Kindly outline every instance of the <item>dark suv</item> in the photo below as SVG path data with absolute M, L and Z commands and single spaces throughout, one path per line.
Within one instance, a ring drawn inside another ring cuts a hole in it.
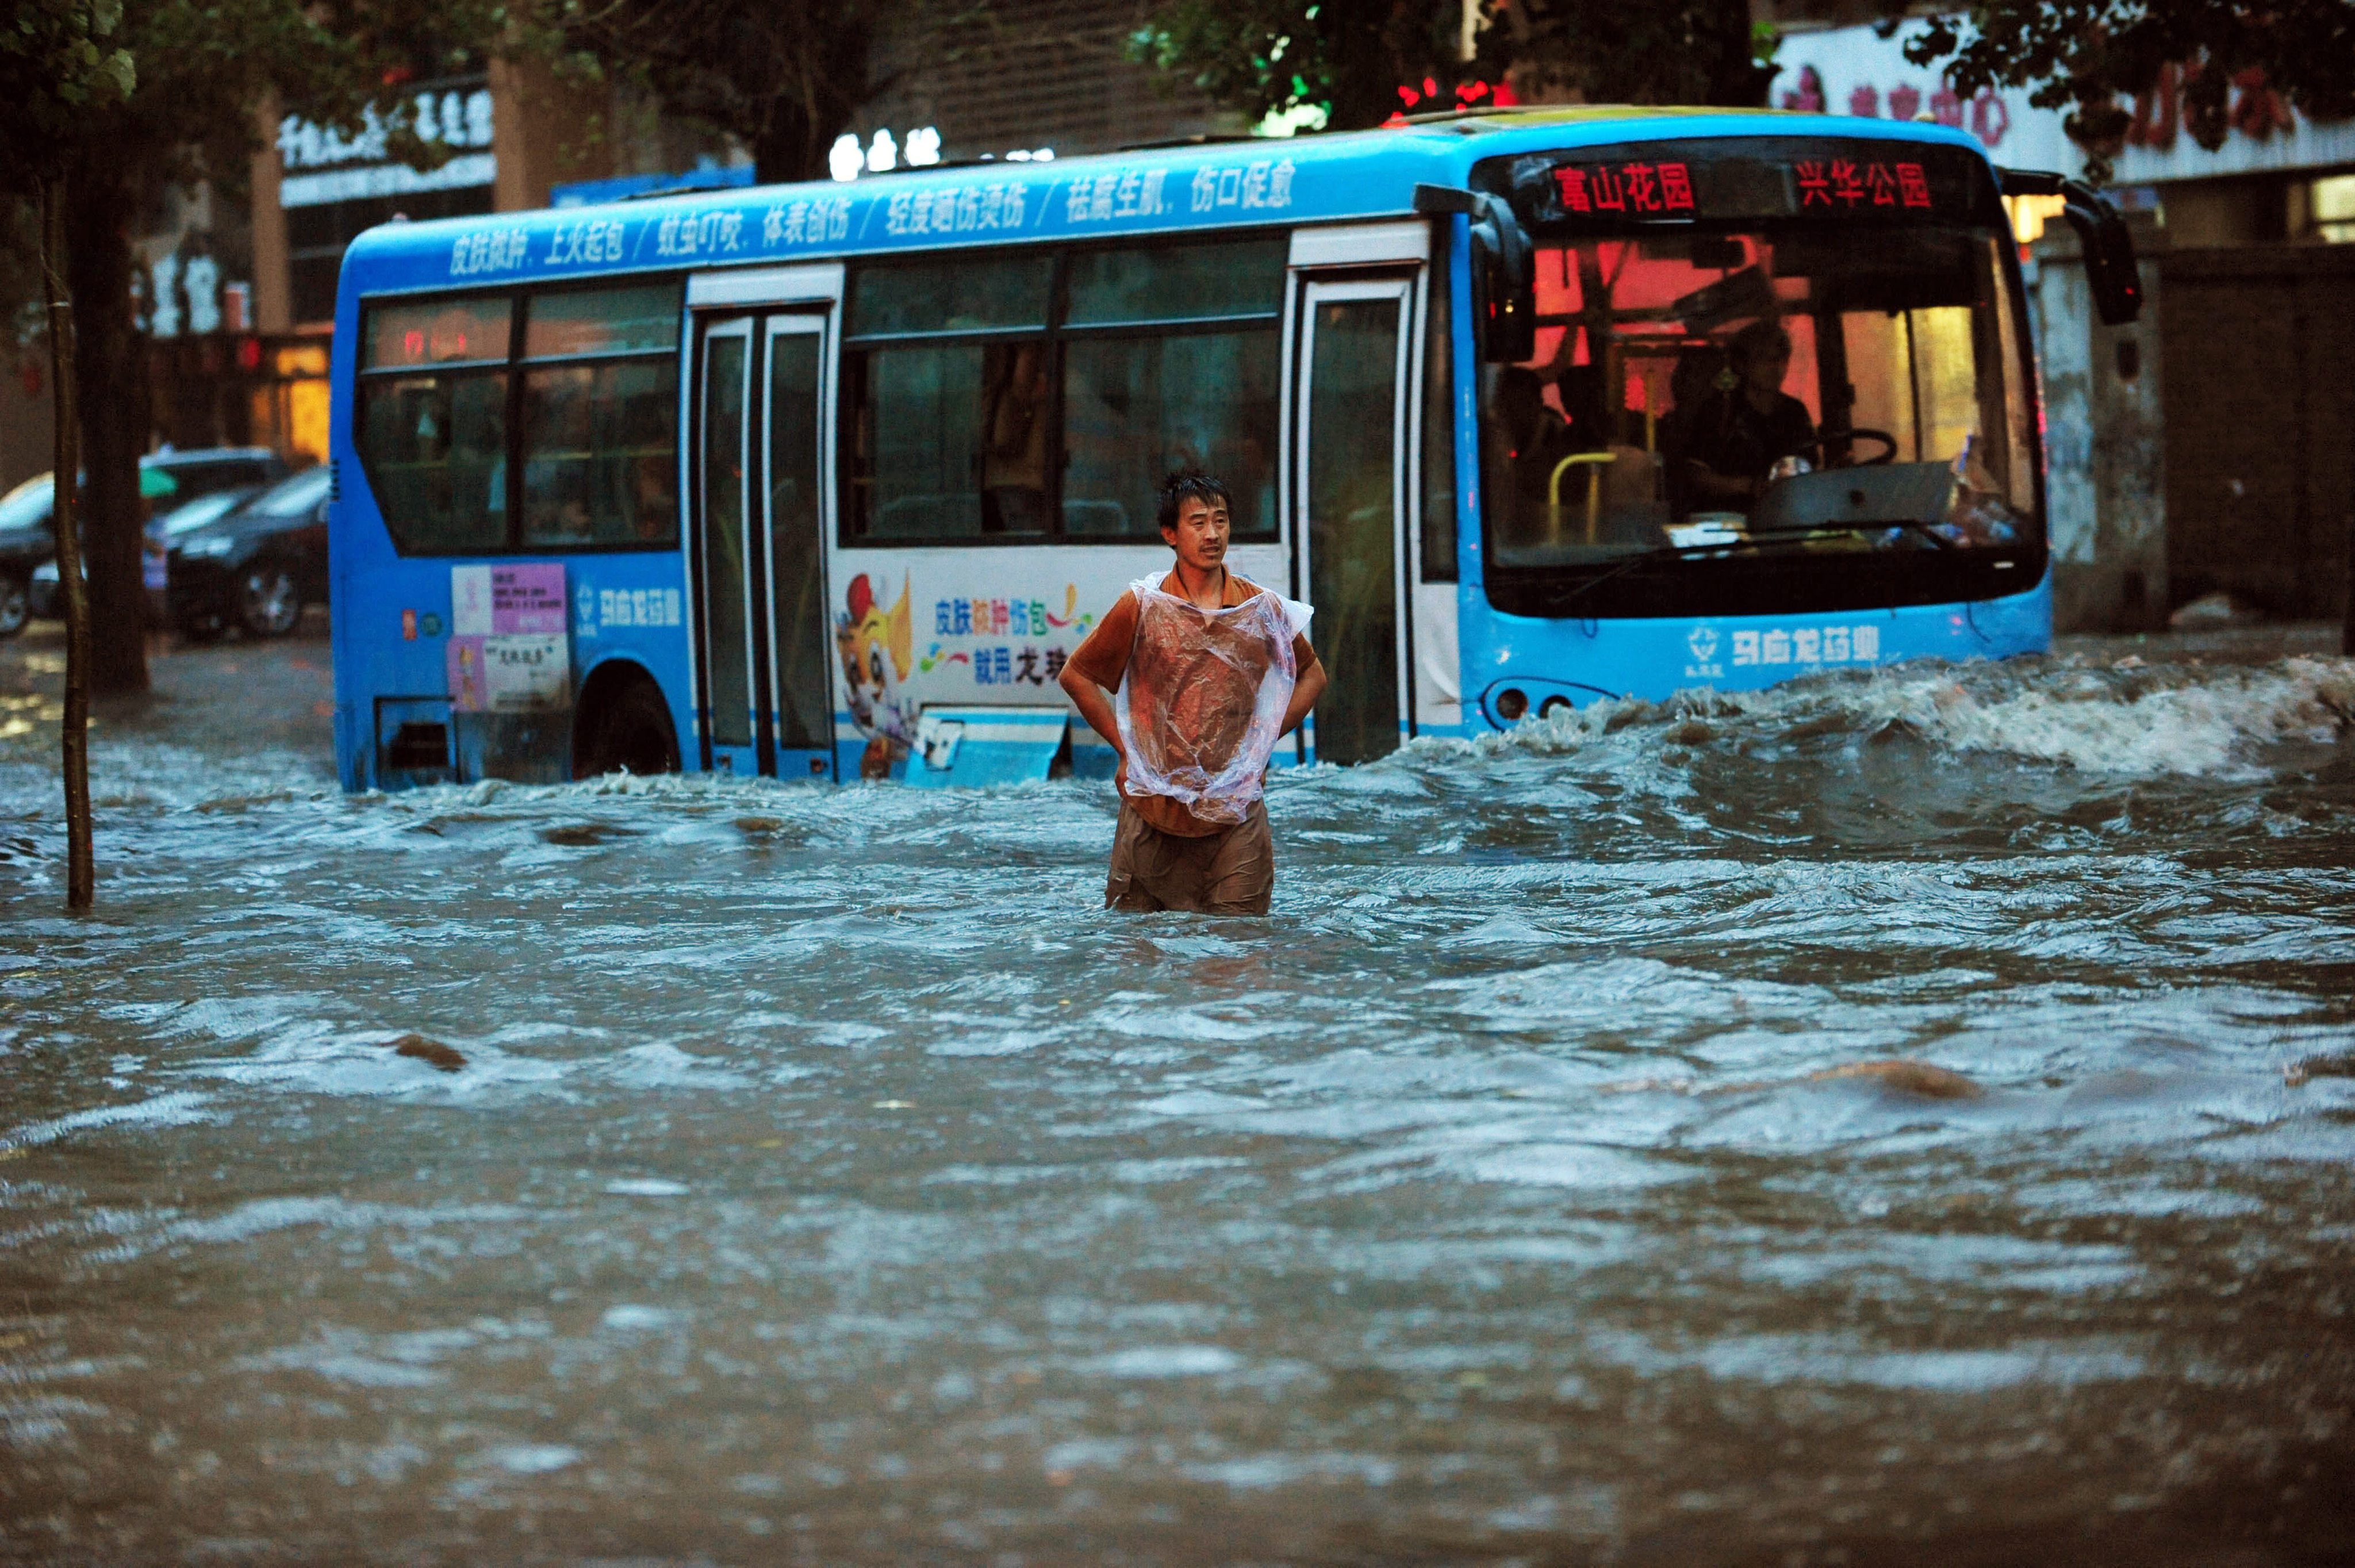
M 20 633 L 29 614 L 28 589 L 36 566 L 55 560 L 53 476 L 45 473 L 0 496 L 0 639 Z M 174 481 L 173 497 L 183 503 L 218 490 L 266 484 L 284 476 L 288 464 L 269 448 L 247 447 L 159 453 L 142 459 L 142 469 L 167 474 Z
M 209 640 L 234 624 L 254 637 L 282 637 L 296 629 L 305 604 L 326 603 L 328 583 L 326 513 L 332 484 L 332 467 L 324 464 L 280 482 L 211 521 L 175 532 L 168 541 L 166 585 L 169 621 L 190 639 Z

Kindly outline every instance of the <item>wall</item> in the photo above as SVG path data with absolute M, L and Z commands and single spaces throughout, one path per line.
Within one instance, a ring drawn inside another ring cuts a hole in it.
M 2170 606 L 2164 400 L 2166 358 L 2158 310 L 2164 277 L 2152 230 L 2137 224 L 2137 239 L 2145 298 L 2141 321 L 2129 326 L 2105 327 L 2094 316 L 2075 234 L 2057 224 L 2037 243 L 2031 299 L 2045 408 L 2048 511 L 2053 561 L 2056 631 L 2136 631 L 2162 624 Z
M 2355 247 L 2312 246 L 2173 251 L 2162 257 L 2163 294 L 2158 314 L 2166 357 L 2176 369 L 2169 392 L 2166 450 L 2169 588 L 2176 603 L 2218 590 L 2229 592 L 2279 617 L 2339 618 L 2347 607 L 2350 515 L 2355 509 Z
M 931 124 L 942 133 L 943 157 L 960 160 L 1047 146 L 1064 156 L 1242 127 L 1184 83 L 1165 81 L 1124 59 L 1124 46 L 1145 19 L 1144 5 L 1070 0 L 997 0 L 969 16 L 901 27 L 879 49 L 880 67 L 898 72 L 890 87 L 859 112 L 850 128 L 865 141 L 882 126 L 903 137 L 909 128 Z

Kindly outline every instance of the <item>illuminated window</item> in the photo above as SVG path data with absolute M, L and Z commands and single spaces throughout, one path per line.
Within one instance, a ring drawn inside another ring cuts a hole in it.
M 503 293 L 371 308 L 364 336 L 363 369 L 506 360 L 512 316 L 511 298 Z
M 1895 152 L 1796 143 L 1786 158 L 1763 142 L 1720 159 L 1700 149 L 1625 164 L 1582 154 L 1558 166 L 1493 165 L 1489 188 L 1508 190 L 1536 240 L 1535 352 L 1518 364 L 1482 367 L 1480 426 L 1487 591 L 1497 606 L 1519 613 L 1750 613 L 1770 602 L 1832 607 L 1937 601 L 1965 592 L 1955 574 L 2034 567 L 2042 553 L 2032 394 L 2024 344 L 2011 222 L 1983 167 L 1930 148 Z M 1674 216 L 1657 171 L 1682 170 Z
M 2316 234 L 2325 241 L 2338 243 L 2355 242 L 2355 175 L 2341 175 L 2315 180 L 2311 186 L 2310 208 Z

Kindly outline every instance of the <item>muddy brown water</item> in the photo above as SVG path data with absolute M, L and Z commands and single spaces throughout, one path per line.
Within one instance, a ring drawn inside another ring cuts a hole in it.
M 1479 746 L 1423 742 L 1379 765 L 1280 776 L 1272 793 L 1281 883 L 1267 920 L 1110 917 L 1096 910 L 1113 816 L 1103 786 L 1066 782 L 964 795 L 681 779 L 344 797 L 319 747 L 325 645 L 212 650 L 206 678 L 249 702 L 226 718 L 175 665 L 157 704 L 102 718 L 97 746 L 102 908 L 79 923 L 59 914 L 60 830 L 35 645 L 0 728 L 0 1559 L 23 1562 L 1362 1563 L 2325 1563 L 2355 1537 L 2355 664 L 2322 656 L 2118 667 L 2116 648 L 1998 668 L 1910 668 L 1741 699 L 1603 709 Z

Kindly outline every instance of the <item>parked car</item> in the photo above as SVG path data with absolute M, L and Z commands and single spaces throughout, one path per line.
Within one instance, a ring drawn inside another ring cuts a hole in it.
M 0 638 L 14 636 L 22 630 L 32 611 L 30 593 L 33 572 L 43 560 L 55 561 L 53 477 L 44 473 L 0 496 Z M 142 459 L 143 483 L 149 475 L 167 475 L 174 484 L 169 494 L 180 504 L 222 489 L 250 486 L 282 478 L 289 470 L 283 459 L 267 448 L 245 447 L 160 452 Z
M 217 519 L 257 494 L 261 486 L 248 485 L 213 491 L 152 517 L 146 527 L 143 548 L 144 580 L 156 624 L 164 624 L 168 617 L 167 598 L 168 548 L 171 539 Z M 30 614 L 37 618 L 52 618 L 62 613 L 57 592 L 60 576 L 53 558 L 34 568 L 28 592 Z
M 168 540 L 166 579 L 169 620 L 186 636 L 200 641 L 217 637 L 233 624 L 255 637 L 282 637 L 296 629 L 305 604 L 326 603 L 328 584 L 326 510 L 332 484 L 332 468 L 322 464 L 274 485 L 218 517 L 179 532 Z

